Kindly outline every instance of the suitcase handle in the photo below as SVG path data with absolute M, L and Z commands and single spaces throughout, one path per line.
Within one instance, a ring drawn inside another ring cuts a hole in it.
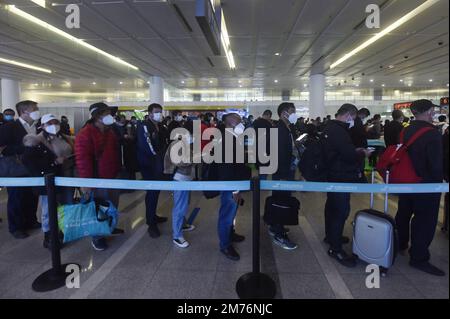
M 388 192 L 385 193 L 384 209 L 384 213 L 387 214 L 388 214 Z M 373 209 L 374 205 L 374 193 L 370 193 L 370 208 Z M 372 169 L 371 176 L 371 183 L 373 184 L 375 180 L 375 170 Z M 386 176 L 385 181 L 386 179 L 386 184 L 389 184 L 389 175 L 390 173 L 388 169 L 386 172 Z

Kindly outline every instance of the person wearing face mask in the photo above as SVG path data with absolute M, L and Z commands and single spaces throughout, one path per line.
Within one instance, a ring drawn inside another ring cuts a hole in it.
M 66 177 L 73 177 L 74 173 L 74 165 L 73 150 L 74 144 L 71 137 L 61 133 L 60 128 L 60 123 L 54 115 L 50 114 L 45 114 L 41 119 L 42 132 L 37 135 L 29 134 L 24 137 L 23 142 L 25 146 L 25 150 L 23 156 L 23 162 L 29 171 L 31 176 L 40 177 L 50 174 Z M 37 189 L 40 196 L 41 208 L 42 231 L 44 232 L 44 240 L 43 245 L 46 249 L 50 247 L 50 241 L 48 207 L 48 199 L 45 187 Z M 68 204 L 72 202 L 73 192 L 73 188 L 57 188 L 57 199 L 60 204 Z
M 294 143 L 294 136 L 292 129 L 297 121 L 296 108 L 293 103 L 284 102 L 280 104 L 277 110 L 279 120 L 276 127 L 278 131 L 278 168 L 276 172 L 272 177 L 273 180 L 294 180 L 295 176 L 295 172 L 299 155 L 296 147 Z M 274 243 L 287 250 L 293 250 L 297 248 L 297 244 L 291 241 L 287 235 L 288 229 L 280 224 L 269 225 L 269 233 L 272 237 Z M 280 203 L 291 196 L 291 192 L 285 191 L 273 191 L 272 196 Z
M 112 128 L 114 122 L 114 118 L 111 114 L 113 109 L 104 103 L 100 102 L 91 105 L 89 109 L 91 117 L 77 135 L 75 141 L 75 147 L 76 165 L 78 176 L 82 178 L 97 178 L 114 179 L 118 177 L 121 168 L 120 161 L 120 144 L 118 139 Z M 110 200 L 118 209 L 120 191 L 115 189 L 101 189 L 81 188 L 82 193 L 88 197 L 92 192 L 95 199 L 104 200 Z M 106 239 L 101 237 L 93 237 L 92 242 L 93 249 L 101 251 L 107 249 Z
M 3 112 L 3 119 L 2 124 L 6 124 L 6 123 L 14 121 L 15 113 L 15 111 L 11 109 L 5 109 Z
M 410 266 L 426 273 L 437 276 L 445 276 L 445 272 L 430 263 L 430 256 L 429 247 L 433 240 L 438 220 L 441 194 L 430 193 L 426 194 L 399 194 L 398 207 L 397 215 L 395 219 L 398 230 L 399 246 L 399 251 L 406 251 L 410 242 L 409 252 L 410 258 Z M 416 173 L 421 179 L 421 183 L 442 183 L 444 176 L 443 157 L 442 136 L 433 124 L 434 106 L 430 100 L 418 100 L 413 102 L 410 108 L 415 118 L 408 127 L 403 130 L 403 142 L 407 143 L 410 138 L 421 129 L 426 128 L 431 128 L 408 147 L 408 153 Z
M 173 180 L 178 181 L 192 181 L 195 176 L 195 170 L 196 164 L 193 163 L 193 121 L 187 121 L 184 127 L 187 131 L 185 135 L 180 136 L 172 142 L 165 153 L 164 162 L 164 173 L 173 176 Z M 175 245 L 180 248 L 187 248 L 191 244 L 183 237 L 183 232 L 193 231 L 196 227 L 193 225 L 188 225 L 185 220 L 185 217 L 188 211 L 190 191 L 181 191 L 173 190 L 173 196 L 172 225 L 172 238 Z M 178 156 L 186 155 L 189 149 L 189 157 L 180 160 L 171 155 L 174 146 L 179 150 Z M 182 148 L 184 153 L 180 153 Z
M 172 113 L 173 119 L 174 120 L 170 122 L 168 126 L 168 134 L 170 135 L 171 132 L 175 129 L 183 126 L 183 118 L 180 111 L 175 111 Z
M 40 117 L 38 105 L 33 101 L 27 100 L 16 103 L 16 110 L 19 117 L 17 120 L 9 121 L 0 127 L 0 145 L 1 155 L 7 157 L 21 158 L 24 152 L 25 147 L 23 143 L 23 138 L 28 134 L 36 135 L 36 124 Z M 9 229 L 10 233 L 17 239 L 22 239 L 28 237 L 27 230 L 40 228 L 41 226 L 37 221 L 36 214 L 38 203 L 38 198 L 30 187 L 7 187 L 8 197 L 8 201 L 7 205 Z M 23 176 L 27 175 L 25 167 Z
M 164 180 L 164 157 L 167 146 L 167 134 L 164 127 L 161 123 L 163 118 L 162 113 L 162 105 L 155 103 L 149 105 L 148 110 L 148 120 L 143 122 L 138 126 L 137 137 L 137 154 L 139 166 L 144 180 Z M 151 238 L 157 238 L 161 235 L 157 224 L 166 222 L 168 218 L 159 216 L 156 213 L 160 191 L 154 190 L 148 190 L 145 199 L 146 211 L 146 220 L 148 227 L 148 233 Z
M 237 143 L 243 143 L 243 139 L 238 137 L 244 133 L 245 128 L 239 115 L 235 113 L 224 114 L 222 118 L 224 127 L 221 131 L 222 163 L 217 163 L 217 176 L 218 180 L 229 181 L 245 180 L 251 178 L 251 170 L 243 163 L 239 163 L 236 158 L 237 154 L 237 146 L 242 147 Z M 236 261 L 240 259 L 240 255 L 234 248 L 233 243 L 245 241 L 245 237 L 237 234 L 234 230 L 233 223 L 237 214 L 238 206 L 241 202 L 242 198 L 239 191 L 220 191 L 220 204 L 218 222 L 218 234 L 220 251 L 229 259 Z M 227 162 L 225 154 L 233 154 L 233 158 L 231 162 Z M 232 149 L 227 149 L 227 143 L 224 141 L 228 139 L 233 141 L 228 145 L 232 145 Z
M 361 177 L 360 162 L 360 157 L 369 157 L 372 152 L 364 148 L 356 148 L 351 138 L 349 127 L 352 126 L 357 115 L 357 107 L 351 104 L 344 104 L 338 110 L 334 120 L 330 120 L 327 124 L 323 132 L 324 140 L 324 149 L 325 161 L 327 169 L 327 179 L 329 182 L 346 183 L 354 183 L 360 181 Z M 356 261 L 353 257 L 343 250 L 342 245 L 349 243 L 349 237 L 343 237 L 344 226 L 350 212 L 350 193 L 337 193 L 329 192 L 327 196 L 325 207 L 325 237 L 324 241 L 330 246 L 328 253 L 330 257 L 335 258 L 338 262 L 347 267 L 352 267 L 356 266 Z
M 353 123 L 349 125 L 350 127 L 350 132 L 353 143 L 356 148 L 368 148 L 367 134 L 365 129 L 364 124 L 366 120 L 370 115 L 370 111 L 366 108 L 362 108 L 358 110 L 357 115 Z M 360 162 L 361 182 L 363 183 L 367 183 L 367 179 L 364 173 L 365 165 L 365 156 L 361 154 L 360 158 Z

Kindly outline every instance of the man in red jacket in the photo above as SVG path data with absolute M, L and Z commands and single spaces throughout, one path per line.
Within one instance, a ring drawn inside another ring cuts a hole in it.
M 112 108 L 104 103 L 95 103 L 89 107 L 91 118 L 77 135 L 75 141 L 75 151 L 77 172 L 79 177 L 84 178 L 98 178 L 113 179 L 118 176 L 120 169 L 120 147 L 118 139 L 111 126 L 114 122 L 114 118 L 111 114 Z M 81 190 L 84 194 L 94 192 L 94 197 L 98 199 L 109 200 L 117 207 L 119 203 L 119 190 L 111 189 L 100 189 L 82 188 Z M 94 237 L 92 241 L 92 246 L 97 250 L 105 250 L 107 246 L 105 238 Z

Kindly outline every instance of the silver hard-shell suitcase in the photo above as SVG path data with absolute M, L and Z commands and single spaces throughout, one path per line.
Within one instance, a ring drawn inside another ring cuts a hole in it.
M 370 199 L 370 209 L 359 211 L 356 215 L 353 224 L 353 254 L 362 260 L 370 264 L 374 264 L 379 266 L 382 274 L 386 274 L 387 270 L 393 265 L 397 252 L 397 234 L 395 221 L 388 213 L 388 194 L 385 195 L 384 213 L 377 211 L 373 209 L 374 196 L 372 192 Z M 372 184 L 374 180 L 374 172 L 372 172 Z M 388 183 L 389 173 L 387 173 L 386 179 Z

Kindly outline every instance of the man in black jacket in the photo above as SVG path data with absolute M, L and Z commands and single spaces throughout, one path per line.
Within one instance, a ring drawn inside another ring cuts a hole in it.
M 357 114 L 357 108 L 351 104 L 343 104 L 337 112 L 335 120 L 329 121 L 323 132 L 324 138 L 324 147 L 325 159 L 328 169 L 328 182 L 349 183 L 356 182 L 361 179 L 361 174 L 359 165 L 360 161 L 360 157 L 367 157 L 371 154 L 367 149 L 355 147 L 350 135 L 349 128 L 352 126 Z M 343 236 L 344 226 L 350 212 L 350 193 L 335 193 L 331 192 L 327 194 L 327 200 L 325 206 L 325 232 L 326 236 L 325 240 L 330 246 L 328 254 L 344 266 L 350 267 L 354 267 L 356 263 L 355 259 L 349 255 L 342 249 L 342 245 L 349 242 L 348 238 Z
M 285 102 L 279 105 L 277 112 L 279 117 L 279 120 L 276 127 L 278 130 L 278 168 L 276 172 L 272 177 L 273 180 L 293 180 L 295 176 L 295 171 L 297 167 L 299 155 L 294 144 L 294 135 L 290 127 L 297 122 L 296 108 L 294 104 Z M 298 246 L 288 238 L 287 231 L 283 224 L 274 224 L 269 226 L 269 234 L 273 236 L 273 242 L 285 249 L 290 250 L 296 249 Z M 291 192 L 281 191 L 273 191 L 272 194 L 278 201 L 283 202 L 285 198 L 291 196 Z
M 400 134 L 404 127 L 402 124 L 404 120 L 404 116 L 402 111 L 400 110 L 393 110 L 392 115 L 393 121 L 392 121 L 387 124 L 386 125 L 384 129 L 384 138 L 386 147 L 399 144 L 399 140 Z
M 274 127 L 271 120 L 272 114 L 273 113 L 269 110 L 265 110 L 262 115 L 262 116 L 256 119 L 253 123 L 253 127 L 255 130 L 256 136 L 255 140 L 256 146 L 256 150 L 260 149 L 258 143 L 259 135 L 258 129 L 263 129 L 264 134 L 264 138 L 266 146 L 265 151 L 266 155 L 269 156 L 270 154 L 270 129 Z M 257 160 L 256 167 L 258 168 L 265 165 L 267 164 L 263 164 L 259 161 L 258 157 Z M 260 174 L 260 178 L 262 179 L 266 179 L 268 175 L 264 175 Z
M 403 194 L 399 195 L 398 210 L 396 217 L 396 223 L 398 228 L 399 242 L 399 249 L 403 251 L 407 249 L 411 231 L 411 245 L 409 250 L 410 258 L 410 265 L 417 269 L 430 274 L 438 276 L 445 276 L 444 272 L 433 265 L 429 262 L 430 256 L 428 248 L 434 238 L 439 212 L 441 194 L 431 193 L 425 193 L 423 194 Z M 422 136 L 409 147 L 408 152 L 417 175 L 422 178 L 422 183 L 441 183 L 443 180 L 443 158 L 442 137 L 433 123 L 434 106 L 430 100 L 419 100 L 412 103 L 411 110 L 416 119 L 405 129 L 404 137 L 405 143 L 419 130 L 426 127 L 433 128 Z
M 239 115 L 235 113 L 230 113 L 223 116 L 224 129 L 222 131 L 222 138 L 220 147 L 222 147 L 222 163 L 217 163 L 217 174 L 218 180 L 229 181 L 243 180 L 251 178 L 251 171 L 245 164 L 237 162 L 237 147 L 242 147 L 243 139 L 238 137 L 244 133 L 245 128 Z M 239 242 L 244 240 L 243 236 L 234 233 L 233 222 L 236 216 L 237 210 L 241 200 L 241 195 L 239 191 L 220 191 L 220 203 L 218 223 L 218 232 L 220 244 L 220 251 L 228 258 L 235 261 L 239 260 L 240 256 L 233 246 L 233 242 Z M 227 154 L 232 154 L 232 161 L 226 161 Z M 233 143 L 227 144 L 224 140 L 231 139 Z M 232 149 L 228 149 L 226 145 L 232 145 Z
M 19 117 L 17 120 L 8 122 L 1 126 L 0 131 L 0 148 L 3 156 L 9 156 L 20 157 L 24 151 L 23 137 L 28 134 L 36 134 L 36 123 L 40 117 L 39 110 L 36 102 L 30 101 L 22 101 L 16 104 L 16 109 Z M 7 209 L 9 227 L 9 231 L 15 238 L 20 239 L 28 237 L 26 230 L 40 228 L 40 224 L 37 221 L 36 214 L 38 202 L 38 198 L 33 192 L 32 187 L 7 187 L 8 198 Z
M 357 111 L 357 116 L 355 119 L 353 127 L 350 127 L 350 132 L 353 143 L 356 148 L 367 148 L 368 146 L 367 138 L 367 134 L 365 129 L 364 120 L 370 116 L 370 111 L 366 108 L 362 108 Z M 359 159 L 359 164 L 361 175 L 360 181 L 364 183 L 368 183 L 365 175 L 364 174 L 365 162 L 365 158 L 362 154 Z

